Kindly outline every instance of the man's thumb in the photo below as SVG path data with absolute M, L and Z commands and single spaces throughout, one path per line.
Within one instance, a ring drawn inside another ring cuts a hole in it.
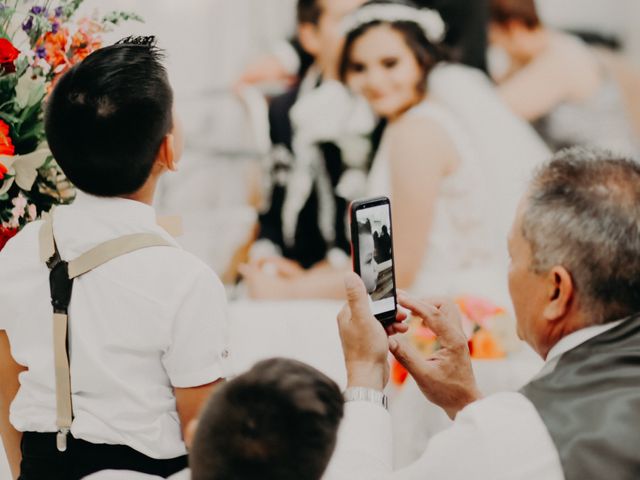
M 371 313 L 367 292 L 363 282 L 359 276 L 353 272 L 349 272 L 344 278 L 347 299 L 352 315 L 360 317 L 365 315 L 369 316 Z

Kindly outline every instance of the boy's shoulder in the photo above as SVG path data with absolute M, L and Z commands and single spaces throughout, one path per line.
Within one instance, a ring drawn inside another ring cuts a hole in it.
M 40 220 L 29 223 L 24 227 L 13 237 L 9 240 L 0 252 L 0 264 L 4 264 L 9 262 L 14 263 L 22 263 L 34 259 L 39 260 L 39 233 L 43 222 Z

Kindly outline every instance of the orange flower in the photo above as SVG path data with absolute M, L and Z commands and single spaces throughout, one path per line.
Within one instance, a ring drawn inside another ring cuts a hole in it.
M 469 296 L 464 296 L 456 299 L 456 302 L 462 314 L 472 322 L 484 327 L 486 323 L 487 319 L 497 316 L 505 314 L 505 310 L 481 298 Z
M 477 359 L 500 359 L 505 357 L 506 355 L 500 346 L 498 342 L 490 332 L 483 329 L 476 331 L 469 342 L 469 346 L 472 358 Z
M 74 64 L 79 63 L 91 53 L 97 49 L 101 48 L 102 44 L 98 38 L 91 35 L 84 30 L 80 29 L 73 35 L 71 43 L 71 52 L 72 50 L 71 63 Z
M 47 33 L 40 38 L 36 44 L 36 47 L 44 46 L 46 54 L 45 55 L 45 59 L 53 69 L 55 69 L 62 65 L 68 64 L 69 62 L 66 55 L 69 36 L 68 30 L 60 27 L 56 33 L 50 32 Z
M 7 167 L 1 162 L 0 163 L 0 180 L 3 180 L 5 176 L 8 171 Z
M 15 148 L 12 142 L 12 140 L 9 134 L 10 126 L 0 119 L 0 155 L 13 156 L 15 152 Z

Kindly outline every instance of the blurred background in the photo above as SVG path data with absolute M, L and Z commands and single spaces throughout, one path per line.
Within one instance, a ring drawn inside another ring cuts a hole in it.
M 259 85 L 250 94 L 238 95 L 234 86 L 247 65 L 272 51 L 295 33 L 295 0 L 86 0 L 81 9 L 89 16 L 98 8 L 102 14 L 112 10 L 132 11 L 144 17 L 145 23 L 128 22 L 106 36 L 107 44 L 129 35 L 155 35 L 167 55 L 166 63 L 176 95 L 176 106 L 185 128 L 186 147 L 178 175 L 168 175 L 156 199 L 159 213 L 173 219 L 173 227 L 181 231 L 179 242 L 215 269 L 228 285 L 235 283 L 237 264 L 246 258 L 246 250 L 255 235 L 261 177 L 262 162 L 269 148 L 265 97 L 285 90 L 283 86 L 272 84 Z M 537 0 L 544 23 L 559 29 L 586 34 L 609 46 L 629 64 L 640 70 L 640 0 Z M 513 363 L 507 373 L 523 377 L 521 370 L 531 374 L 529 366 Z M 501 370 L 501 377 L 490 371 L 484 378 L 502 378 L 505 386 L 515 384 Z M 0 479 L 8 478 L 4 456 L 0 451 Z M 416 406 L 412 405 L 397 410 L 416 414 Z M 278 337 L 270 325 L 264 336 Z M 405 448 L 405 458 L 399 457 L 408 463 L 410 459 Z M 640 80 L 634 89 L 640 93 Z M 412 417 L 405 424 L 416 424 Z M 319 310 L 318 317 L 322 317 L 325 311 Z M 415 398 L 423 401 L 416 392 Z
M 295 0 L 87 0 L 82 8 L 89 14 L 98 7 L 101 12 L 118 9 L 134 11 L 145 19 L 145 24 L 127 23 L 107 36 L 108 42 L 130 34 L 155 34 L 167 54 L 167 65 L 176 93 L 177 106 L 186 129 L 187 149 L 183 158 L 180 175 L 168 179 L 158 200 L 158 206 L 163 214 L 180 216 L 183 228 L 182 244 L 208 262 L 223 276 L 237 248 L 250 237 L 256 210 L 251 208 L 252 190 L 257 184 L 263 127 L 254 123 L 261 115 L 249 99 L 241 100 L 232 91 L 234 83 L 249 63 L 272 50 L 278 43 L 292 36 L 295 30 Z M 557 28 L 594 34 L 611 43 L 632 63 L 640 68 L 640 2 L 632 0 L 537 0 L 544 21 Z M 211 240 L 211 232 L 223 225 L 226 235 L 214 244 Z M 265 85 L 263 91 L 270 93 L 273 86 Z

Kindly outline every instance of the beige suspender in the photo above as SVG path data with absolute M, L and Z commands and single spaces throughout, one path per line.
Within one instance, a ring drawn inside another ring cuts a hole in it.
M 66 450 L 66 441 L 73 419 L 69 357 L 67 349 L 68 323 L 68 314 L 64 312 L 58 312 L 54 310 L 53 319 L 54 360 L 55 370 L 57 422 L 58 431 L 57 440 L 57 449 L 62 452 Z M 72 280 L 94 269 L 115 258 L 140 249 L 159 246 L 174 246 L 161 236 L 154 234 L 132 234 L 105 242 L 90 250 L 74 260 L 68 262 L 68 278 Z M 57 248 L 54 240 L 52 215 L 46 213 L 43 217 L 44 221 L 40 231 L 40 250 L 41 260 L 49 266 L 49 262 L 57 256 Z

